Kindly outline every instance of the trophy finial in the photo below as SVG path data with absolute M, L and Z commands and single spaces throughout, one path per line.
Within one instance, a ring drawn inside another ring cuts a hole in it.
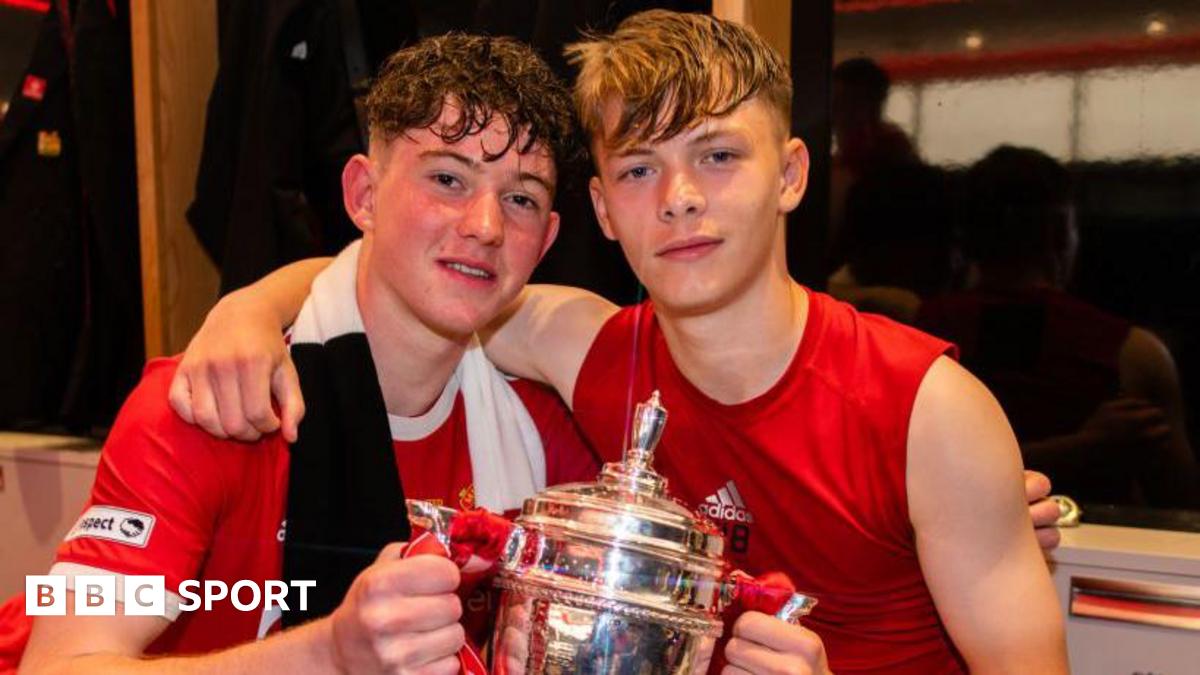
M 667 418 L 667 411 L 661 404 L 661 396 L 659 390 L 654 390 L 648 400 L 637 405 L 635 409 L 633 424 L 633 435 L 630 446 L 625 453 L 626 464 L 633 468 L 644 470 L 651 467 L 655 449 L 662 435 Z
M 624 452 L 623 461 L 605 464 L 602 470 L 600 480 L 604 482 L 615 483 L 635 492 L 659 495 L 664 493 L 667 480 L 653 470 L 654 451 L 662 435 L 667 418 L 667 410 L 662 406 L 660 392 L 655 390 L 647 400 L 636 405 L 632 421 L 632 437 Z

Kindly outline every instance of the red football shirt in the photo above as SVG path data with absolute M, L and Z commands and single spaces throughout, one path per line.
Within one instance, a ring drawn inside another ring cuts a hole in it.
M 93 568 L 121 574 L 165 575 L 167 589 L 175 592 L 184 579 L 221 580 L 230 586 L 245 578 L 260 583 L 281 578 L 288 474 L 288 446 L 277 433 L 252 444 L 218 439 L 176 417 L 167 404 L 168 388 L 178 360 L 158 358 L 147 365 L 142 381 L 123 406 L 105 445 L 92 493 L 80 520 L 59 549 L 53 575 Z M 391 418 L 399 470 L 408 497 L 434 500 L 455 507 L 473 504 L 473 488 L 462 398 L 446 394 L 422 418 Z M 579 435 L 562 402 L 550 390 L 530 382 L 514 380 L 513 385 L 536 424 L 545 446 L 548 483 L 595 479 L 597 461 Z M 226 647 L 262 636 L 274 619 L 259 611 L 243 612 L 226 599 L 215 604 L 211 611 L 183 612 L 148 649 L 148 653 L 196 653 Z M 484 631 L 492 615 L 484 593 L 464 605 L 466 626 Z M 297 593 L 292 591 L 286 601 L 296 601 Z
M 740 404 L 725 405 L 711 399 L 686 380 L 671 359 L 651 302 L 622 310 L 606 323 L 590 348 L 574 389 L 574 418 L 602 457 L 611 460 L 621 455 L 630 402 L 643 401 L 657 388 L 670 415 L 655 460 L 656 468 L 668 478 L 671 493 L 706 514 L 725 531 L 730 562 L 753 575 L 779 570 L 820 601 L 806 624 L 823 638 L 833 672 L 940 674 L 966 671 L 942 627 L 921 572 L 908 513 L 905 477 L 908 424 L 917 389 L 933 360 L 953 349 L 946 343 L 878 316 L 862 314 L 824 294 L 809 292 L 809 313 L 801 344 L 786 372 L 766 393 Z

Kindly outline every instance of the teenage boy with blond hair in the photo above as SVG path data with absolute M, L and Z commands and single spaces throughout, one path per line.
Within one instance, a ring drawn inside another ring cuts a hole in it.
M 727 660 L 726 672 L 1066 673 L 1062 618 L 1022 500 L 1020 453 L 1002 412 L 988 391 L 949 357 L 952 346 L 877 316 L 867 315 L 796 283 L 786 271 L 783 216 L 798 205 L 805 191 L 809 157 L 802 141 L 789 137 L 791 84 L 781 56 L 746 28 L 706 16 L 653 11 L 630 17 L 612 34 L 571 46 L 569 54 L 581 68 L 574 95 L 596 161 L 589 191 L 604 234 L 618 241 L 651 300 L 622 309 L 577 288 L 529 287 L 485 342 L 494 362 L 512 373 L 548 382 L 570 403 L 577 421 L 600 454 L 612 459 L 621 453 L 629 404 L 658 389 L 671 416 L 657 454 L 657 468 L 670 479 L 673 492 L 726 527 L 733 563 L 753 573 L 779 568 L 822 601 L 802 629 L 753 612 L 740 617 L 714 664 Z M 210 382 L 210 364 L 229 362 L 221 326 L 256 321 L 262 326 L 240 350 L 274 353 L 276 364 L 285 361 L 269 312 L 252 318 L 247 308 L 279 305 L 309 273 L 287 272 L 215 311 L 177 376 L 172 398 L 179 413 L 218 433 L 223 430 L 213 408 L 188 399 L 230 384 L 219 377 Z M 267 400 L 271 367 L 243 373 L 239 382 L 260 410 Z M 260 415 L 254 424 L 267 429 L 279 423 L 274 415 Z

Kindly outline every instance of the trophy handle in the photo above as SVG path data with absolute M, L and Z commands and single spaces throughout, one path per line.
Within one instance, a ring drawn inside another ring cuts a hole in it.
M 767 573 L 759 577 L 753 577 L 741 570 L 730 573 L 723 583 L 722 596 L 724 607 L 735 605 L 737 615 L 749 611 L 757 611 L 771 615 L 790 624 L 798 624 L 801 618 L 808 615 L 818 602 L 815 597 L 795 592 L 795 587 L 787 576 L 778 572 Z
M 469 537 L 455 537 L 456 531 L 464 528 L 464 522 L 491 515 L 482 511 L 462 512 L 418 500 L 407 500 L 406 507 L 411 522 L 427 531 L 428 535 L 439 543 L 434 543 L 422 536 L 415 539 L 406 546 L 401 557 L 406 558 L 424 554 L 443 555 L 450 558 L 465 572 L 470 565 L 470 554 L 463 560 L 464 544 L 458 540 Z M 487 675 L 487 669 L 477 649 L 468 640 L 458 651 L 459 675 Z
M 525 538 L 519 527 L 507 519 L 482 509 L 460 511 L 419 500 L 407 500 L 407 511 L 410 522 L 424 529 L 442 545 L 450 558 L 466 571 L 471 571 L 480 564 L 490 568 L 508 562 L 508 556 L 521 554 L 520 547 L 514 548 L 514 542 L 524 544 Z
M 451 528 L 454 521 L 460 513 L 456 510 L 440 506 L 427 501 L 406 499 L 407 514 L 411 523 L 426 530 L 449 551 L 451 546 Z

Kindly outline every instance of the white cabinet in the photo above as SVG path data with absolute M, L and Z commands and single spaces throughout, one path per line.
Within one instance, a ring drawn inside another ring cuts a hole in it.
M 24 579 L 26 574 L 44 574 L 48 571 L 56 548 L 78 517 L 92 486 L 100 452 L 99 445 L 94 441 L 79 438 L 0 432 L 0 602 L 24 590 Z
M 1200 534 L 1093 525 L 1064 530 L 1063 545 L 1052 554 L 1054 582 L 1065 613 L 1072 672 L 1079 675 L 1200 675 Z

